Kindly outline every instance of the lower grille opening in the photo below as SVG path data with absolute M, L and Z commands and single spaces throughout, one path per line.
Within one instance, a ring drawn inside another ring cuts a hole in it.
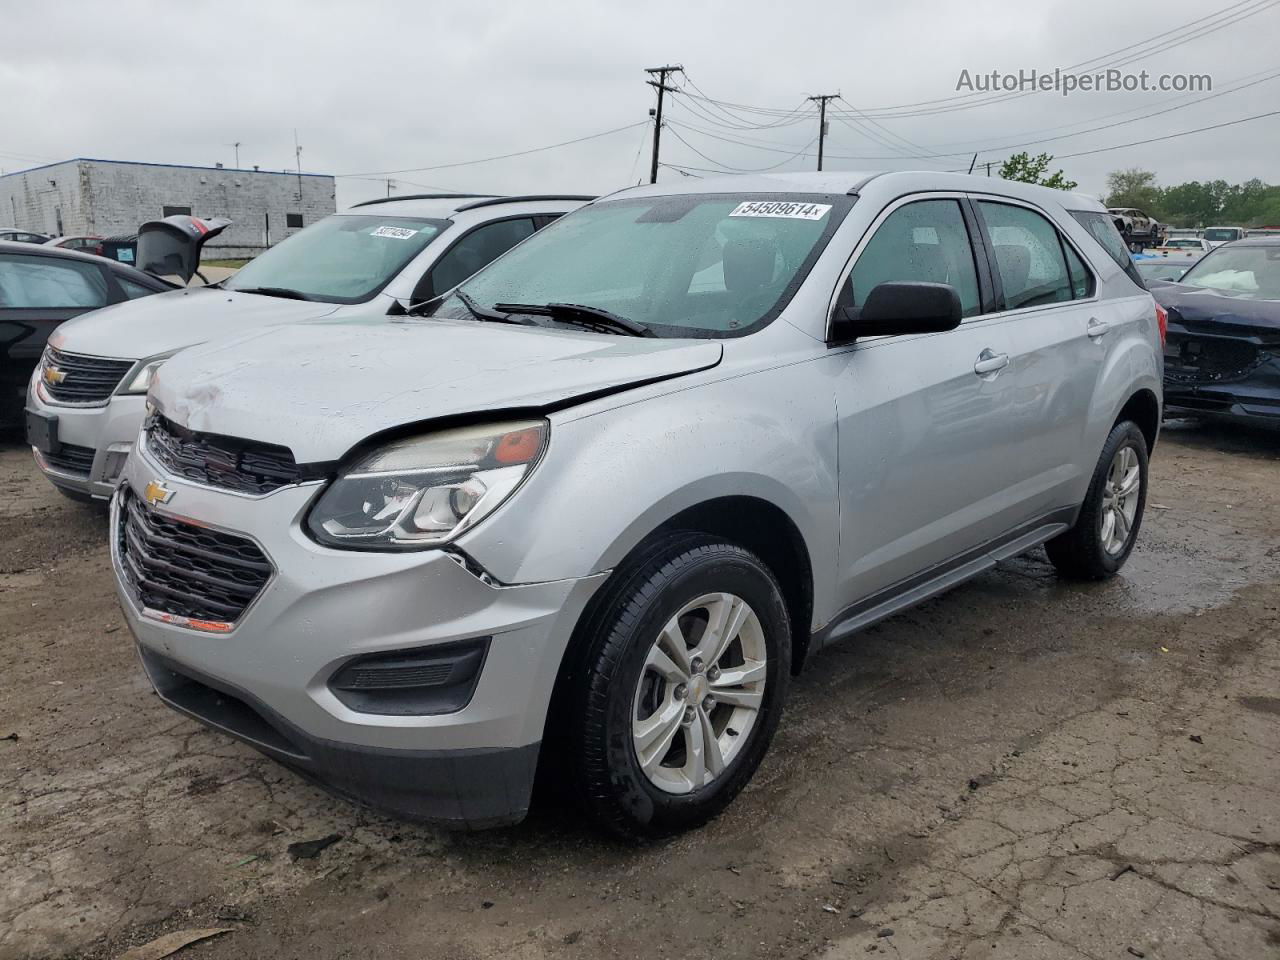
M 57 453 L 45 453 L 41 454 L 49 468 L 63 473 L 88 476 L 92 468 L 95 452 L 93 448 L 61 443 Z
M 143 650 L 143 661 L 158 694 L 170 705 L 206 723 L 263 749 L 298 760 L 304 760 L 308 757 L 294 742 L 250 704 L 233 694 L 214 688 L 178 669 L 171 662 Z
M 432 715 L 456 712 L 469 703 L 476 687 L 491 638 L 483 637 L 454 643 L 416 649 L 395 651 L 354 658 L 339 669 L 329 681 L 330 690 L 345 705 L 358 712 L 385 715 Z

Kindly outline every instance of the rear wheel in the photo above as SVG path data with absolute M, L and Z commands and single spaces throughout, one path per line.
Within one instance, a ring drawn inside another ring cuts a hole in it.
M 760 559 L 739 547 L 694 534 L 673 539 L 623 575 L 604 603 L 575 677 L 570 737 L 577 793 L 587 811 L 608 830 L 636 840 L 659 836 L 703 824 L 726 807 L 749 780 L 765 754 L 783 708 L 790 665 L 790 625 L 778 582 Z
M 1144 513 L 1148 475 L 1148 455 L 1145 437 L 1139 427 L 1131 421 L 1123 421 L 1113 428 L 1104 446 L 1075 526 L 1047 543 L 1046 548 L 1049 558 L 1060 574 L 1071 578 L 1096 580 L 1108 578 L 1118 572 L 1133 549 Z

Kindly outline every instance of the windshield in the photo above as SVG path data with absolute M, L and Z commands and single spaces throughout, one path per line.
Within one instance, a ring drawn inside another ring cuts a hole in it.
M 295 291 L 308 299 L 334 303 L 356 303 L 371 299 L 448 225 L 449 221 L 418 218 L 362 215 L 336 215 L 325 218 L 278 243 L 247 264 L 222 285 L 229 290 L 269 289 Z
M 1223 293 L 1256 299 L 1280 300 L 1280 245 L 1236 246 L 1219 248 L 1196 263 L 1182 279 L 1183 283 L 1194 287 L 1207 288 Z
M 1234 228 L 1211 228 L 1205 230 L 1203 234 L 1204 239 L 1213 242 L 1229 242 L 1238 239 L 1240 235 L 1240 231 Z
M 1136 264 L 1138 271 L 1145 280 L 1175 280 L 1181 277 L 1188 268 L 1187 261 L 1162 259 L 1157 260 L 1141 261 Z
M 1171 248 L 1184 248 L 1201 249 L 1201 242 L 1197 239 L 1172 239 L 1167 241 L 1165 246 Z
M 571 304 L 605 311 L 648 328 L 658 336 L 724 337 L 744 334 L 774 319 L 796 290 L 854 200 L 846 196 L 708 194 L 609 201 L 586 206 L 533 236 L 462 285 L 461 292 L 482 310 L 518 313 L 512 305 Z M 474 315 L 457 295 L 445 301 L 434 315 L 464 318 Z

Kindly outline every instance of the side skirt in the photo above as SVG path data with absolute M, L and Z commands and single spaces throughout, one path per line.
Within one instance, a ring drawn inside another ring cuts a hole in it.
M 811 654 L 832 642 L 844 638 L 952 588 L 992 567 L 997 563 L 1031 550 L 1074 525 L 1079 508 L 1071 507 L 1052 512 L 1006 535 L 986 543 L 886 588 L 843 609 L 823 628 L 812 635 L 810 650 Z

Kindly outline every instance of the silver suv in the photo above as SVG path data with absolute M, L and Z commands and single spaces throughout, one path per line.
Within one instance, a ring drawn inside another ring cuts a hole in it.
M 1132 550 L 1142 518 L 1149 458 L 1160 425 L 1162 321 L 1150 295 L 1102 246 L 1097 230 L 1124 256 L 1104 207 L 1086 197 L 986 178 L 907 172 L 872 175 L 834 173 L 709 179 L 625 190 L 582 208 L 513 250 L 416 316 L 287 326 L 188 351 L 162 368 L 150 391 L 151 413 L 113 506 L 113 555 L 120 597 L 154 688 L 173 707 L 241 739 L 337 791 L 400 814 L 469 828 L 511 822 L 525 815 L 536 770 L 571 793 L 605 828 L 640 838 L 698 825 L 727 805 L 759 766 L 783 711 L 789 678 L 827 644 L 1042 543 L 1064 576 L 1098 580 L 1116 574 Z
M 154 372 L 178 351 L 208 340 L 290 321 L 399 311 L 450 289 L 511 247 L 591 197 L 419 195 L 369 201 L 312 224 L 263 253 L 230 278 L 211 287 L 196 287 L 112 306 L 61 325 L 53 335 L 27 390 L 28 435 L 38 467 L 59 490 L 75 498 L 109 499 L 143 419 L 146 392 Z

